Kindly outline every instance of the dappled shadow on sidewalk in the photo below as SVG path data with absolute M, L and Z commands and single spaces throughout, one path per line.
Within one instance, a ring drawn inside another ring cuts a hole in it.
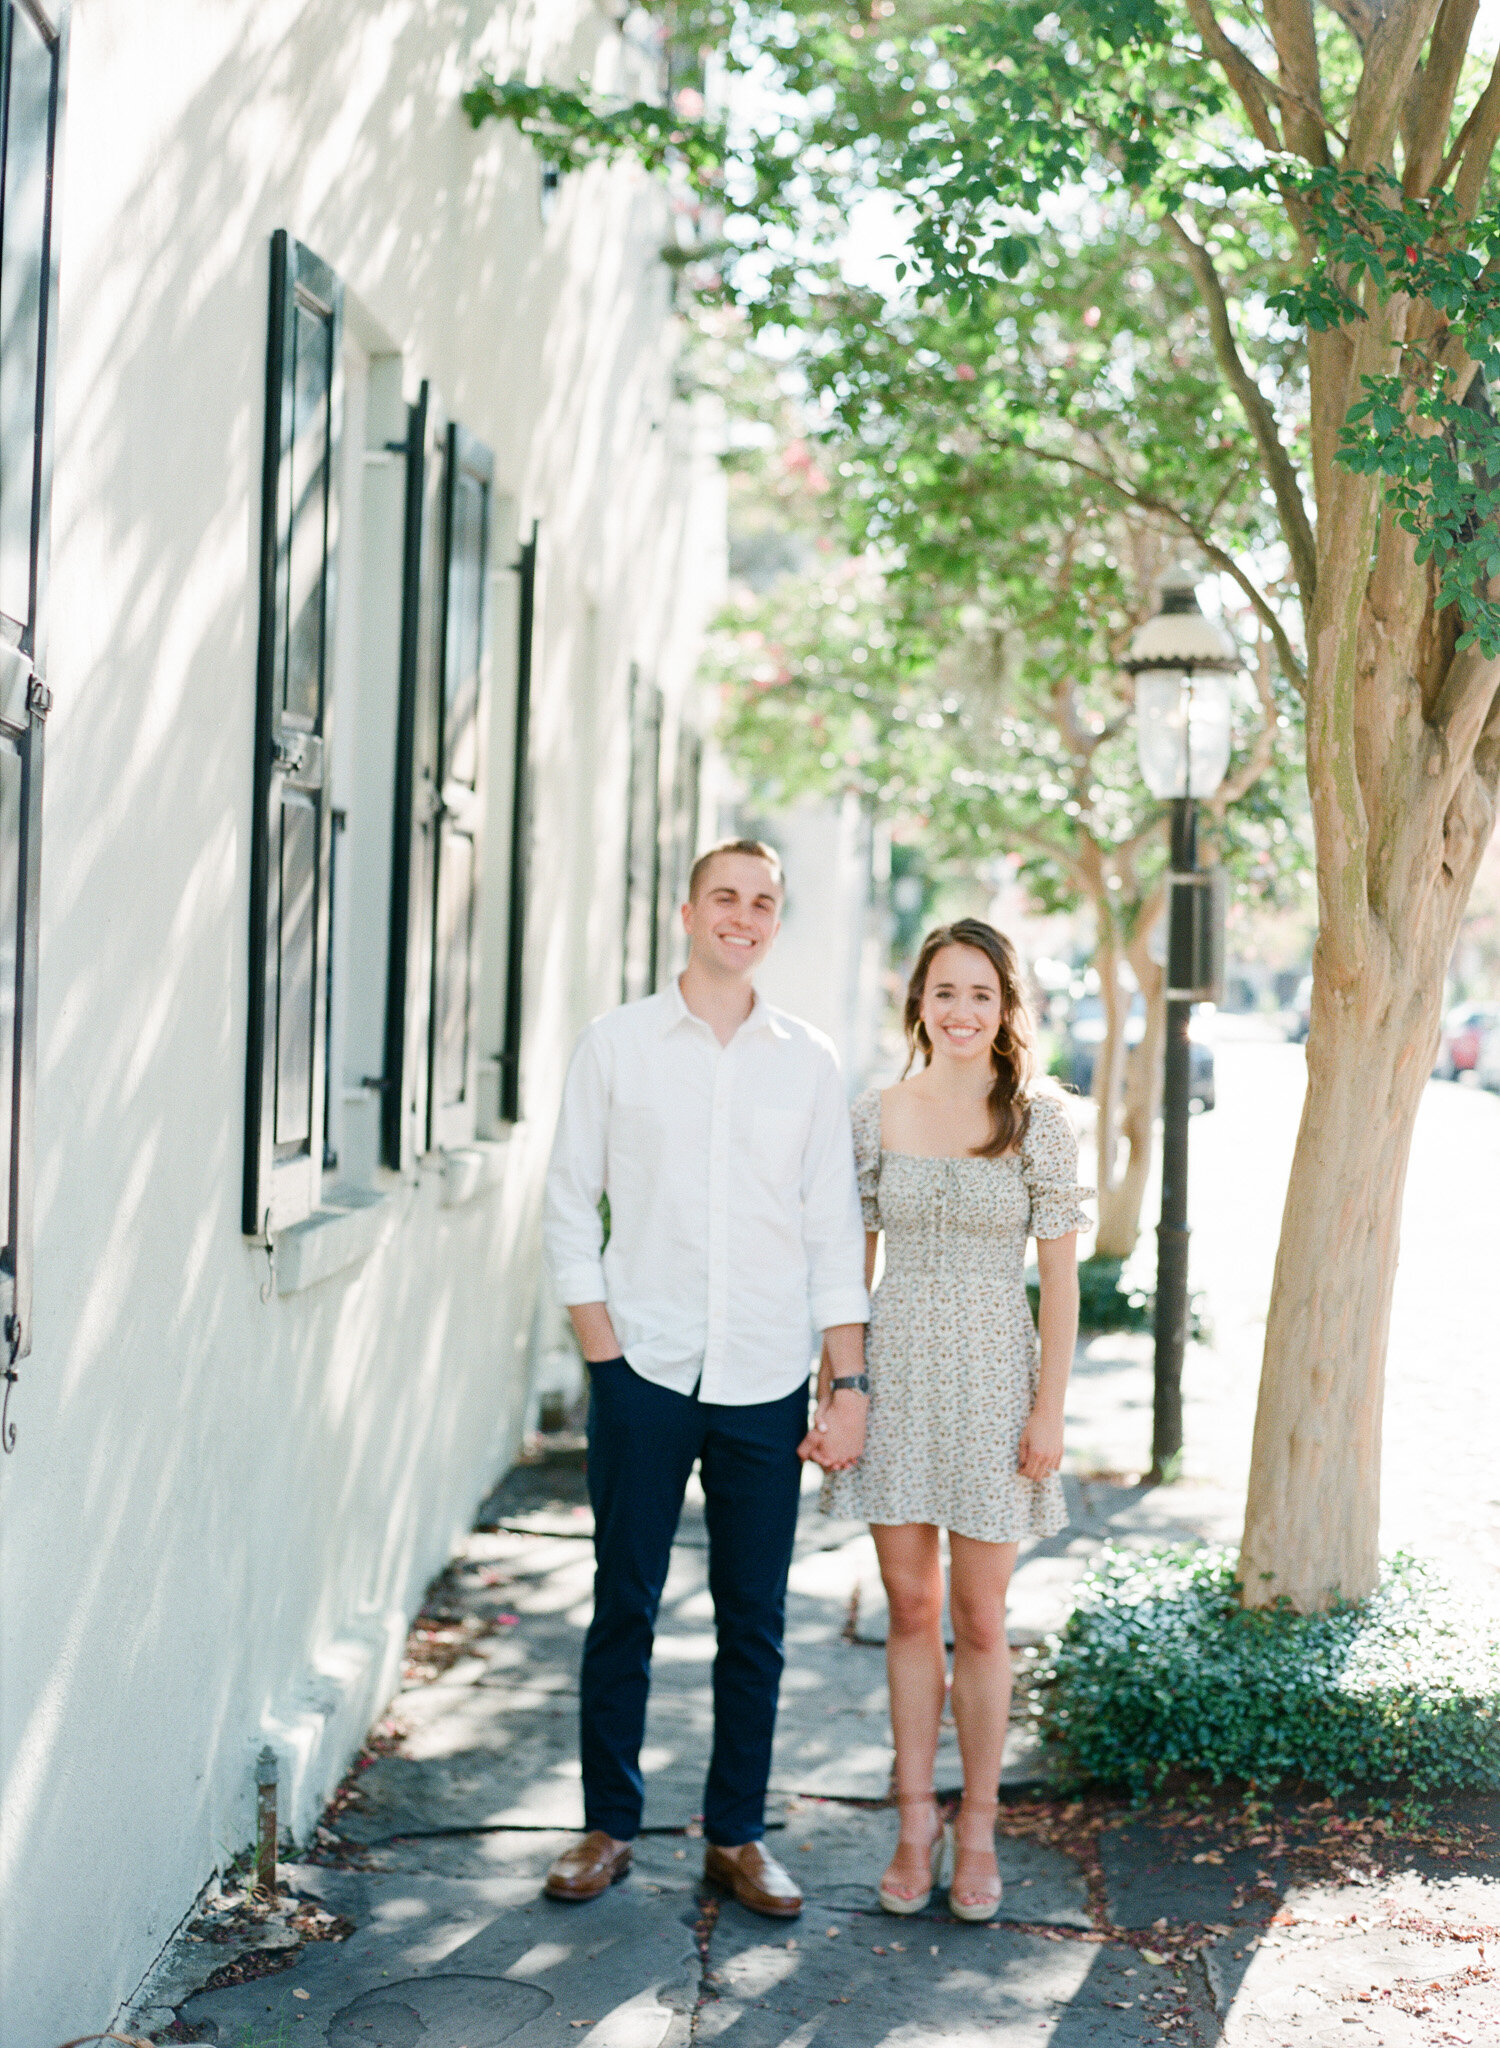
M 899 1921 L 880 1913 L 874 1889 L 896 1834 L 885 1796 L 889 1759 L 878 1605 L 865 1597 L 868 1533 L 805 1508 L 789 1594 L 788 1660 L 770 1814 L 773 1847 L 803 1883 L 808 1905 L 796 1925 L 763 1921 L 701 1888 L 700 1784 L 708 1750 L 712 1640 L 699 1502 L 690 1499 L 662 1607 L 646 1753 L 647 1821 L 629 1880 L 589 1907 L 556 1906 L 538 1895 L 547 1864 L 581 1819 L 575 1729 L 577 1658 L 590 1607 L 592 1560 L 579 1459 L 516 1472 L 483 1507 L 479 1527 L 434 1586 L 408 1644 L 408 1681 L 331 1809 L 298 1887 L 356 1925 L 351 1939 L 294 1953 L 286 1970 L 186 2000 L 177 2034 L 248 2048 L 484 2048 L 588 2041 L 595 2048 L 666 2048 L 718 2039 L 738 2048 L 902 2048 L 919 2041 L 1115 2048 L 1168 2041 L 1249 2048 L 1358 2039 L 1344 2018 L 1375 2012 L 1381 2041 L 1437 2042 L 1437 2019 L 1495 1991 L 1472 1930 L 1495 1919 L 1494 1818 L 1479 1805 L 1421 1830 L 1317 1807 L 1183 1799 L 1136 1811 L 1104 1795 L 1067 1799 L 1045 1782 L 1034 1750 L 1014 1754 L 996 1842 L 1007 1895 L 993 1927 L 955 1924 L 939 1891 L 924 1913 Z M 957 1757 L 946 1734 L 939 1782 L 958 1786 Z

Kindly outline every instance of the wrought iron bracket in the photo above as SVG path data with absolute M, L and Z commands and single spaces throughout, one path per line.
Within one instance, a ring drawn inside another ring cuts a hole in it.
M 4 1338 L 9 1351 L 0 1375 L 4 1382 L 3 1403 L 0 1403 L 0 1446 L 6 1454 L 14 1453 L 17 1438 L 16 1424 L 9 1418 L 9 1405 L 12 1389 L 20 1381 L 15 1361 L 19 1353 L 22 1331 L 21 1318 L 14 1313 L 9 1313 L 4 1320 Z

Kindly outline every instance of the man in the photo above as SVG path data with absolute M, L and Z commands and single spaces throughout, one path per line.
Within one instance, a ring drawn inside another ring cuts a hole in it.
M 554 1862 L 545 1889 L 554 1899 L 591 1900 L 627 1873 L 643 1807 L 640 1762 L 655 1621 L 688 1476 L 700 1463 L 717 1634 L 713 1742 L 704 1800 L 705 1877 L 757 1912 L 792 1918 L 803 1905 L 797 1884 L 764 1848 L 764 1808 L 781 1667 L 785 1590 L 797 1516 L 801 1454 L 835 1470 L 854 1463 L 863 1445 L 868 1382 L 863 1376 L 864 1244 L 845 1095 L 831 1044 L 811 1027 L 767 1007 L 754 992 L 753 975 L 779 931 L 784 882 L 776 853 L 755 840 L 717 845 L 695 863 L 682 916 L 690 947 L 686 971 L 662 992 L 604 1015 L 583 1032 L 569 1069 L 547 1185 L 545 1234 L 550 1261 L 590 1373 L 588 1484 L 595 1517 L 595 1606 L 581 1664 L 580 1717 L 586 1835 Z M 807 1432 L 807 1380 L 820 1330 L 839 1382 Z M 609 1200 L 610 1238 L 602 1253 L 602 1195 Z

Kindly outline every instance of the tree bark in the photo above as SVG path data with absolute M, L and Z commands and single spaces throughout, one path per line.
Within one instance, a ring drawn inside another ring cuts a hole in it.
M 1303 1612 L 1368 1593 L 1377 1581 L 1381 1428 L 1387 1336 L 1398 1248 L 1401 1201 L 1416 1110 L 1437 1043 L 1441 965 L 1435 975 L 1380 974 L 1345 992 L 1315 970 L 1312 1020 L 1307 1048 L 1308 1082 L 1284 1212 L 1268 1316 L 1240 1570 L 1246 1604 L 1258 1607 L 1282 1596 Z
M 1494 828 L 1500 753 L 1500 663 L 1425 656 L 1445 641 L 1432 607 L 1434 579 L 1411 559 L 1412 543 L 1388 515 L 1375 519 L 1351 487 L 1341 505 L 1347 522 L 1327 521 L 1309 677 L 1309 775 L 1317 834 L 1320 930 L 1315 950 L 1307 1090 L 1288 1189 L 1269 1311 L 1240 1565 L 1243 1599 L 1253 1607 L 1284 1597 L 1303 1612 L 1367 1595 L 1377 1583 L 1384 1370 L 1406 1168 L 1416 1115 L 1436 1050 L 1444 974 L 1478 865 Z M 1374 551 L 1360 538 L 1378 525 Z
M 1100 1171 L 1096 1255 L 1127 1259 L 1139 1240 L 1144 1199 L 1153 1159 L 1155 1125 L 1160 1106 L 1165 1025 L 1165 982 L 1160 966 L 1148 956 L 1143 917 L 1141 930 L 1126 951 L 1145 1001 L 1145 1027 L 1141 1041 L 1126 1052 L 1123 1096 L 1120 1107 L 1115 1159 L 1117 1170 L 1108 1181 Z M 1124 1149 L 1124 1167 L 1119 1166 L 1120 1147 Z

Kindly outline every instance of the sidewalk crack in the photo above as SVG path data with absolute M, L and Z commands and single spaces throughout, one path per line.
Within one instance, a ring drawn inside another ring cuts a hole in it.
M 721 1901 L 716 1895 L 705 1890 L 698 1895 L 698 1914 L 693 1930 L 699 1966 L 699 1979 L 690 2016 L 688 2039 L 690 2044 L 698 2043 L 700 2016 L 706 2007 L 717 2002 L 720 1995 L 711 1960 L 711 1948 L 721 1909 Z

